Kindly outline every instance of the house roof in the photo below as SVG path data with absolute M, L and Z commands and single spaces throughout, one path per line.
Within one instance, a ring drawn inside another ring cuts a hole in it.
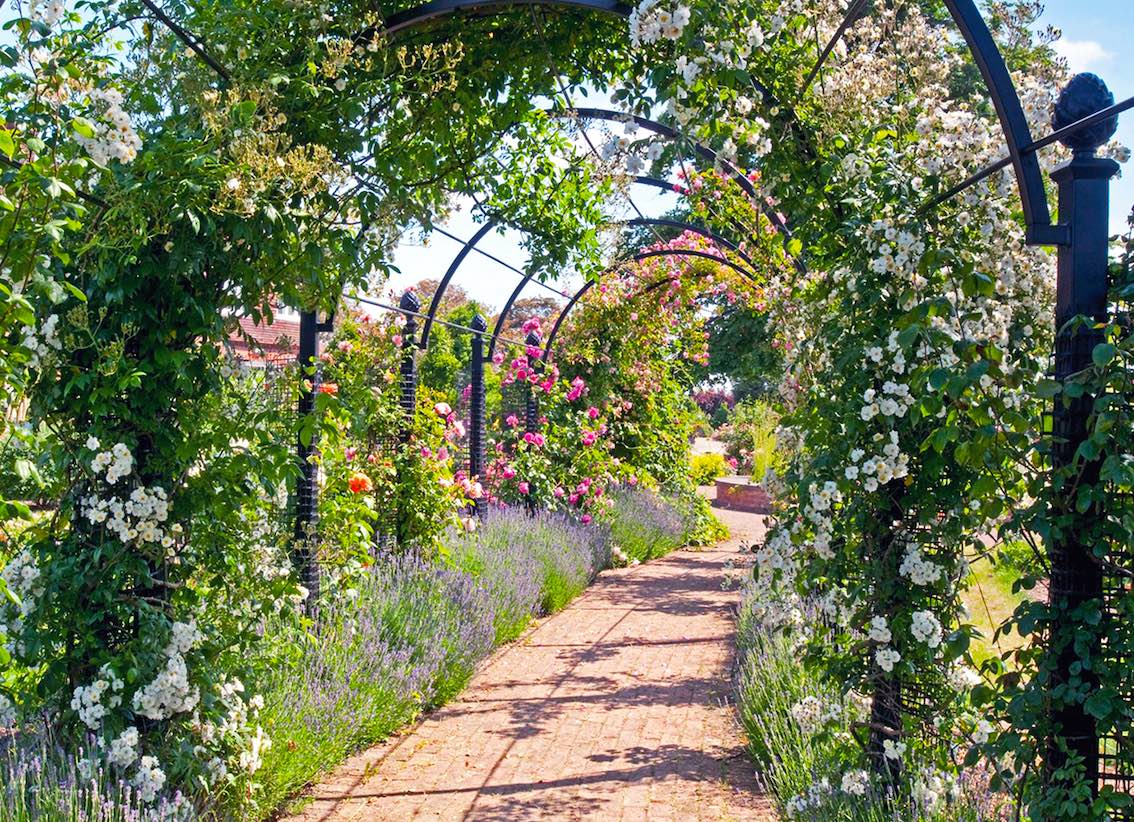
M 282 364 L 297 357 L 298 353 L 299 323 L 297 319 L 287 319 L 276 316 L 272 322 L 258 325 L 249 317 L 239 319 L 239 329 L 230 334 L 229 341 L 234 354 L 240 359 L 247 362 L 270 362 Z

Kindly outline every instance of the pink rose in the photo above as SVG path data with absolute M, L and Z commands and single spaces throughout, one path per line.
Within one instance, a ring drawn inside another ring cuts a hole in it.
M 581 518 L 581 522 L 584 524 L 588 524 L 592 521 L 592 517 L 588 514 L 584 514 Z
M 563 498 L 566 492 L 561 486 L 557 486 L 553 491 L 553 495 L 557 498 Z
M 600 414 L 599 410 L 596 406 L 592 406 L 588 408 L 587 413 L 588 417 L 593 420 L 598 418 Z
M 510 479 L 514 477 L 516 473 L 514 468 L 510 466 L 505 466 L 502 470 L 502 476 L 506 479 Z
M 518 486 L 520 494 L 526 495 L 529 494 L 530 488 L 529 483 L 525 481 L 521 481 Z
M 505 421 L 509 428 L 515 428 L 520 423 L 518 418 L 516 414 L 511 414 L 507 416 Z
M 434 413 L 441 417 L 446 418 L 452 413 L 452 409 L 447 402 L 437 402 L 433 409 Z
M 584 446 L 592 446 L 598 440 L 598 433 L 591 431 L 586 431 L 582 437 L 582 442 Z

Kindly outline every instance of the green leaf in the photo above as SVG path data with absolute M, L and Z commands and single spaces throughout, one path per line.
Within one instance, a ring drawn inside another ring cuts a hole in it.
M 256 109 L 256 103 L 252 100 L 245 100 L 233 106 L 231 112 L 234 120 L 240 124 L 245 124 L 249 122 Z
M 87 119 L 80 117 L 74 117 L 71 122 L 71 126 L 77 133 L 86 138 L 90 139 L 94 139 L 97 133 L 93 124 Z
M 0 152 L 3 152 L 10 160 L 15 152 L 15 144 L 12 131 L 4 129 L 0 129 Z
M 1092 352 L 1092 361 L 1098 367 L 1105 367 L 1115 358 L 1117 351 L 1115 345 L 1108 343 L 1104 343 L 1096 346 Z

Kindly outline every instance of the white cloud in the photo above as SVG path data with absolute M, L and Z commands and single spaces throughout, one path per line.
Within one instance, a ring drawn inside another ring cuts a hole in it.
M 1106 50 L 1099 42 L 1091 40 L 1059 40 L 1054 43 L 1053 47 L 1056 53 L 1067 60 L 1070 70 L 1074 73 L 1096 70 L 1113 59 L 1114 55 Z

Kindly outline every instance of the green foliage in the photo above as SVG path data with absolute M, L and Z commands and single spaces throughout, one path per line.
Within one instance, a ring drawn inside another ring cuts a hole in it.
M 726 443 L 728 456 L 737 461 L 741 470 L 747 471 L 752 478 L 759 482 L 769 470 L 782 470 L 786 457 L 777 450 L 776 430 L 779 424 L 779 416 L 769 403 L 758 400 L 746 400 L 738 403 L 732 410 L 725 426 L 718 431 L 718 437 Z
M 690 468 L 690 480 L 694 486 L 710 485 L 718 478 L 729 474 L 730 468 L 723 455 L 714 452 L 692 456 Z

